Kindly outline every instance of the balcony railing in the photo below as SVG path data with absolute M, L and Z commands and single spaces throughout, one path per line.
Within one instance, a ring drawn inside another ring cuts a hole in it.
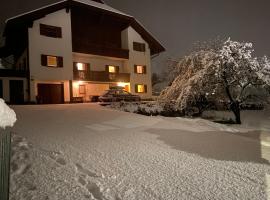
M 130 74 L 128 73 L 110 73 L 106 71 L 81 71 L 74 69 L 74 71 L 73 76 L 74 80 L 88 81 L 107 82 L 130 82 Z
M 108 45 L 103 45 L 90 43 L 84 40 L 76 39 L 73 44 L 73 52 L 81 53 L 92 54 L 103 56 L 113 57 L 120 58 L 129 59 L 129 50 L 125 49 L 123 49 L 111 46 L 107 44 Z
M 28 71 L 26 70 L 9 69 L 8 69 L 0 69 L 0 77 L 27 77 L 28 73 Z

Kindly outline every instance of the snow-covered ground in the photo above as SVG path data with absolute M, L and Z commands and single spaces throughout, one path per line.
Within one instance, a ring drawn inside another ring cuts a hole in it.
M 11 200 L 82 200 L 87 199 L 124 200 L 211 199 L 265 199 L 270 198 L 270 123 L 270 113 L 249 111 L 244 113 L 242 126 L 226 126 L 199 119 L 151 117 L 124 112 L 114 110 L 94 104 L 79 104 L 73 105 L 13 106 L 18 119 L 13 129 L 13 151 L 11 169 Z

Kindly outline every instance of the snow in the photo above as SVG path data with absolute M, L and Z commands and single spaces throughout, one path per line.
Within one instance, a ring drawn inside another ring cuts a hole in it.
M 120 14 L 125 16 L 132 17 L 132 16 L 126 14 L 105 4 L 103 4 L 90 0 L 72 0 L 83 4 L 89 5 L 93 7 L 99 8 L 105 10 L 116 13 Z M 55 3 L 50 4 L 37 9 L 31 10 L 33 11 L 25 12 L 23 13 L 7 19 L 5 22 L 6 23 L 11 20 L 25 15 L 28 14 L 35 12 L 48 7 L 64 2 L 68 1 L 67 0 L 63 0 Z
M 0 128 L 12 127 L 16 121 L 16 115 L 14 111 L 5 104 L 4 100 L 0 98 Z
M 270 128 L 267 122 L 270 118 L 270 112 L 258 112 L 248 111 L 243 114 L 243 122 L 247 119 L 247 124 L 229 126 L 217 124 L 201 119 L 151 117 L 114 110 L 94 104 L 73 104 L 69 105 L 42 105 L 12 106 L 17 114 L 18 120 L 13 129 L 13 142 L 11 170 L 11 199 L 55 200 L 60 199 L 71 200 L 78 199 L 82 200 L 91 199 L 121 200 L 188 199 L 266 199 L 270 197 L 270 147 L 262 144 L 270 144 Z

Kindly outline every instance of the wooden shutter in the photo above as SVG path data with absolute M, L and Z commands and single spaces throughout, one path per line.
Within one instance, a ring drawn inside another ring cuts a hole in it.
M 137 73 L 137 65 L 134 65 L 134 73 Z
M 73 62 L 73 72 L 77 71 L 77 62 Z
M 86 63 L 86 71 L 88 71 L 89 73 L 90 69 L 90 63 Z
M 63 57 L 57 57 L 57 67 L 61 67 L 62 69 L 63 65 Z
M 47 56 L 45 55 L 41 55 L 41 65 L 43 66 L 47 66 Z
M 138 84 L 135 84 L 135 93 L 138 93 Z
M 109 65 L 106 65 L 105 67 L 105 71 L 109 73 Z
M 116 73 L 119 73 L 119 69 L 120 71 L 119 66 L 115 66 L 116 70 Z
M 143 66 L 143 73 L 146 74 L 147 72 L 146 66 Z
M 144 85 L 144 93 L 147 93 L 147 85 Z

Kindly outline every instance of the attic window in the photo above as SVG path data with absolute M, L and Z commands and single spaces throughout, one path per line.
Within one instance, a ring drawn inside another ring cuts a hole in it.
M 43 24 L 40 24 L 40 35 L 43 35 L 49 37 L 58 38 L 62 38 L 62 32 L 61 27 L 52 26 Z
M 133 50 L 141 52 L 145 52 L 145 44 L 144 43 L 134 42 L 133 43 Z

